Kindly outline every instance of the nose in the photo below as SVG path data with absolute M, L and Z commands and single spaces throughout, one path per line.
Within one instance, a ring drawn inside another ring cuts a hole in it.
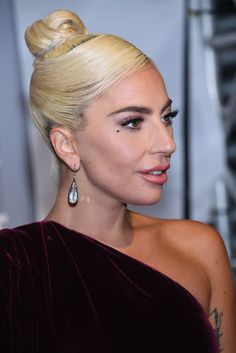
M 166 126 L 162 123 L 156 127 L 152 131 L 152 135 L 150 139 L 150 144 L 151 148 L 150 149 L 151 153 L 155 154 L 157 153 L 162 154 L 168 157 L 169 157 L 175 152 L 176 148 L 176 146 L 173 135 L 173 130 L 171 126 Z

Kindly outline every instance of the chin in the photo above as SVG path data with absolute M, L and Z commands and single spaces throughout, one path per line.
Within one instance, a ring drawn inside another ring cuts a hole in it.
M 158 200 L 152 201 L 144 201 L 142 202 L 132 203 L 132 205 L 139 206 L 152 206 L 158 203 L 159 203 L 160 199 L 160 197 Z
M 125 202 L 131 205 L 138 206 L 151 206 L 157 204 L 161 199 L 161 195 L 159 195 L 155 197 L 153 195 L 149 197 L 144 197 L 137 199 L 133 199 Z

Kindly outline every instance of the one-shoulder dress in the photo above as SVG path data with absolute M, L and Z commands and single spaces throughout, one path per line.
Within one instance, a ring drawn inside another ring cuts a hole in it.
M 41 221 L 11 229 L 0 230 L 0 353 L 148 353 L 219 353 L 216 336 L 200 304 L 184 287 L 157 270 L 91 237 L 69 229 L 53 221 Z

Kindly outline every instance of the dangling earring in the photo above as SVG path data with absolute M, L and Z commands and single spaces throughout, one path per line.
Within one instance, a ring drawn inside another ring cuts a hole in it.
M 74 165 L 74 171 L 73 180 L 70 187 L 68 194 L 68 202 L 70 206 L 75 206 L 77 203 L 79 198 L 79 194 L 76 182 L 76 165 Z

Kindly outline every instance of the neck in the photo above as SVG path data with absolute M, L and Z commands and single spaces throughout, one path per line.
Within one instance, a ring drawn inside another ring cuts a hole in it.
M 69 206 L 67 200 L 67 194 L 63 187 L 63 189 L 59 189 L 54 207 L 52 209 L 46 218 L 46 219 L 55 221 L 69 228 L 90 236 L 110 246 L 120 248 L 128 246 L 132 242 L 133 236 L 130 213 L 127 209 L 126 205 L 116 200 L 106 200 L 106 202 L 102 202 L 102 200 L 97 200 L 85 195 L 81 195 L 77 205 L 73 207 Z

